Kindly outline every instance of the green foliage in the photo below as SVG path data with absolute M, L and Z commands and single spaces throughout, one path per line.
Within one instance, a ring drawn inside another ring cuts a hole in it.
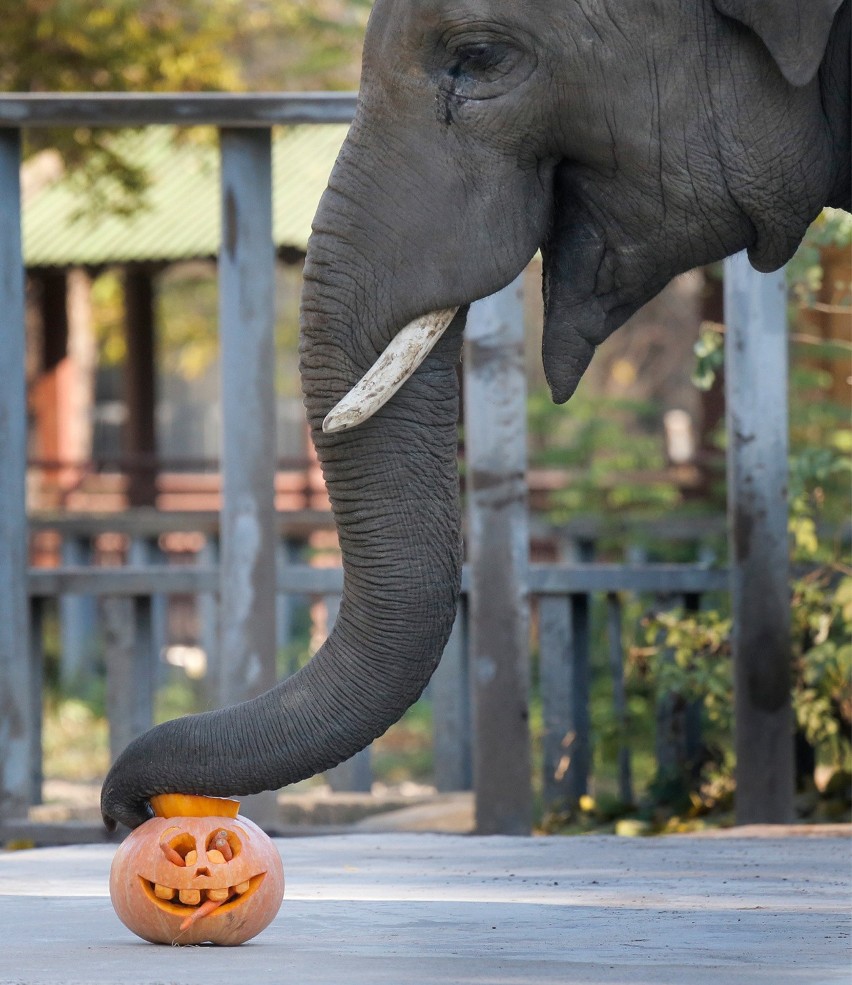
M 86 0 L 0 0 L 4 28 L 0 38 L 0 90 L 21 92 L 68 91 L 196 91 L 241 88 L 240 76 L 226 46 L 239 24 L 239 9 L 236 3 L 212 4 L 203 0 L 184 0 L 179 5 L 161 0 L 113 0 L 108 4 L 93 4 Z M 58 149 L 89 207 L 128 214 L 141 205 L 148 182 L 144 172 L 134 161 L 117 150 L 110 131 L 77 127 L 72 130 L 30 130 L 27 134 L 27 154 L 51 147 Z
M 808 742 L 822 752 L 823 760 L 838 766 L 848 764 L 852 750 L 852 571 L 837 566 L 821 568 L 794 583 L 792 611 L 792 631 L 795 673 L 793 700 L 797 723 Z
M 657 513 L 677 503 L 680 497 L 677 487 L 661 475 L 666 465 L 661 437 L 653 431 L 659 409 L 649 403 L 592 396 L 582 385 L 570 403 L 570 414 L 552 403 L 549 393 L 543 389 L 531 392 L 527 401 L 530 463 L 539 467 L 555 466 L 568 471 L 567 487 L 552 493 L 550 517 L 557 524 L 579 513 L 601 513 L 630 510 L 636 513 Z
M 649 676 L 654 680 L 657 696 L 677 695 L 686 703 L 699 703 L 703 706 L 705 723 L 710 726 L 715 736 L 729 735 L 733 726 L 731 656 L 731 618 L 715 610 L 693 613 L 676 610 L 657 614 L 644 620 L 647 648 L 633 651 L 631 665 L 633 671 Z
M 373 0 L 250 0 L 242 5 L 245 10 L 245 28 L 232 47 L 242 66 L 249 86 L 253 89 L 261 88 L 295 90 L 357 89 L 362 39 Z
M 84 0 L 0 0 L 3 30 L 0 34 L 0 92 L 187 92 L 274 89 L 349 88 L 357 85 L 361 39 L 372 0 L 181 0 L 114 0 L 99 4 Z M 84 211 L 90 214 L 106 210 L 126 216 L 144 205 L 148 179 L 145 171 L 115 144 L 114 131 L 80 127 L 54 130 L 28 130 L 25 151 L 27 157 L 47 148 L 56 148 L 79 191 Z
M 852 214 L 839 209 L 826 208 L 821 213 L 810 227 L 803 242 L 789 263 L 787 269 L 788 282 L 793 298 L 804 306 L 811 306 L 822 286 L 823 278 L 823 271 L 820 252 L 822 247 L 849 248 L 852 244 Z
M 717 327 L 707 324 L 703 324 L 699 338 L 694 347 L 696 361 L 692 376 L 692 382 L 699 390 L 706 391 L 710 390 L 718 374 L 724 369 L 724 337 Z

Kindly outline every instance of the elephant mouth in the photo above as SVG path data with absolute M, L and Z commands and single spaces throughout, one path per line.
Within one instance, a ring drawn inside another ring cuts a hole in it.
M 257 891 L 265 878 L 266 873 L 262 872 L 238 884 L 230 886 L 197 888 L 190 889 L 164 886 L 140 875 L 139 879 L 144 893 L 151 903 L 164 912 L 181 917 L 186 917 L 202 910 L 221 913 L 238 907 Z
M 335 406 L 326 417 L 322 426 L 324 433 L 334 433 L 352 428 L 364 422 L 383 406 L 413 374 L 439 340 L 456 315 L 458 307 L 437 310 L 414 320 L 399 331 L 373 365 L 361 379 Z

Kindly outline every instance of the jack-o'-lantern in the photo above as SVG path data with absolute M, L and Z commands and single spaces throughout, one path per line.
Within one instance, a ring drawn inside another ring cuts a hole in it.
M 284 875 L 280 855 L 268 836 L 253 822 L 237 814 L 238 802 L 182 795 L 165 795 L 151 800 L 156 816 L 131 832 L 117 850 L 110 872 L 110 896 L 118 917 L 132 932 L 153 943 L 184 944 L 215 943 L 229 946 L 243 943 L 261 932 L 276 915 L 283 899 Z

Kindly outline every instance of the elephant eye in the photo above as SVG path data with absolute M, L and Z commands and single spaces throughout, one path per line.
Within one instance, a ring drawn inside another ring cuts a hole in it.
M 461 45 L 452 53 L 455 61 L 450 73 L 455 77 L 468 77 L 477 81 L 493 81 L 506 74 L 515 64 L 515 50 L 506 43 L 491 43 L 479 41 Z

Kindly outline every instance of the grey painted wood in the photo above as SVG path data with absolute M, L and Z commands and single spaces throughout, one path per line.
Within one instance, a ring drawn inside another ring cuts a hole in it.
M 529 575 L 531 591 L 536 594 L 566 594 L 605 593 L 615 591 L 631 591 L 650 594 L 674 592 L 690 593 L 722 592 L 727 590 L 729 577 L 727 570 L 689 564 L 662 564 L 628 565 L 600 563 L 531 564 Z
M 222 653 L 220 703 L 224 705 L 254 697 L 272 686 L 276 679 L 275 642 L 275 514 L 274 510 L 275 428 L 274 267 L 271 190 L 271 131 L 224 130 L 220 132 L 222 167 L 222 243 L 219 259 L 219 300 L 222 401 L 221 637 Z
M 0 328 L 0 488 L 0 818 L 23 815 L 31 795 L 31 751 L 36 719 L 33 703 L 32 666 L 28 653 L 29 613 L 26 596 L 27 546 L 26 492 L 27 417 L 25 379 L 24 272 L 21 249 L 20 209 L 20 135 L 17 129 L 0 133 L 0 310 L 3 319 Z
M 156 124 L 227 126 L 237 128 L 268 127 L 275 124 L 330 123 L 349 123 L 354 115 L 357 98 L 356 93 L 262 93 L 256 94 L 210 93 L 183 94 L 175 93 L 71 93 L 5 94 L 0 95 L 0 127 L 101 126 L 105 127 L 140 126 Z
M 150 615 L 150 603 L 146 600 L 105 595 L 100 605 L 106 667 L 107 705 L 110 739 L 110 754 L 113 761 L 132 740 L 150 727 L 153 720 L 153 695 L 150 646 L 150 636 L 144 621 Z
M 522 292 L 519 280 L 499 293 L 472 306 L 467 321 L 465 353 L 465 435 L 470 575 L 470 612 L 469 631 L 474 730 L 473 755 L 477 830 L 481 833 L 529 834 L 532 820 L 531 765 L 529 725 L 529 653 L 528 522 L 526 476 L 526 383 L 524 370 Z
M 727 328 L 725 370 L 728 440 L 728 491 L 735 692 L 735 746 L 737 761 L 736 817 L 739 823 L 786 822 L 793 820 L 794 779 L 791 694 L 790 599 L 786 493 L 787 483 L 788 423 L 787 403 L 788 351 L 784 270 L 764 276 L 752 271 L 743 253 L 725 263 L 725 320 Z
M 276 634 L 277 650 L 279 654 L 285 654 L 284 676 L 289 676 L 298 669 L 298 662 L 293 648 L 294 624 L 299 606 L 304 602 L 292 593 L 278 591 L 276 595 Z M 276 543 L 276 568 L 278 585 L 287 576 L 289 568 L 299 564 L 301 545 L 288 538 L 281 538 Z
M 719 592 L 725 589 L 729 575 L 726 569 L 709 569 L 687 565 L 663 565 L 629 566 L 602 564 L 553 565 L 533 564 L 529 570 L 529 593 L 541 596 L 629 591 L 652 594 L 657 593 Z M 160 591 L 163 595 L 183 593 L 219 592 L 219 568 L 206 563 L 191 567 L 171 567 L 163 564 L 142 568 L 75 567 L 30 570 L 28 580 L 30 595 L 60 596 L 66 593 L 135 595 Z M 316 568 L 301 564 L 288 566 L 277 572 L 277 591 L 299 595 L 322 595 L 342 591 L 343 575 L 340 568 Z M 469 592 L 472 579 L 470 567 L 465 565 L 462 582 L 463 592 Z
M 569 811 L 576 805 L 577 794 L 570 789 L 567 779 L 574 746 L 577 737 L 572 703 L 573 689 L 573 644 L 570 600 L 564 596 L 551 595 L 540 598 L 538 604 L 539 671 L 543 724 L 543 770 L 542 805 L 545 812 Z
M 124 533 L 132 537 L 154 537 L 171 532 L 199 532 L 212 535 L 218 534 L 221 514 L 210 511 L 159 511 L 148 507 L 114 513 L 61 513 L 43 512 L 32 514 L 29 527 L 33 530 L 56 530 L 66 537 L 91 537 L 104 532 Z M 331 529 L 335 525 L 330 511 L 314 510 L 279 512 L 275 519 L 277 535 L 284 537 L 305 537 L 318 529 Z
M 205 654 L 206 666 L 204 681 L 204 697 L 208 710 L 216 707 L 220 690 L 220 653 L 219 608 L 218 593 L 213 591 L 199 591 L 196 600 L 199 623 L 199 642 Z M 214 572 L 218 570 L 219 554 L 218 538 L 208 535 L 197 557 L 197 564 Z
M 164 665 L 161 656 L 168 643 L 168 603 L 167 596 L 157 590 L 151 593 L 146 592 L 136 597 L 136 613 L 138 632 L 146 634 L 148 638 L 140 642 L 141 649 L 150 653 L 150 672 L 152 689 L 164 680 Z M 148 565 L 162 565 L 165 560 L 156 539 L 146 538 L 133 538 L 128 553 L 128 563 L 134 568 L 143 568 Z
M 622 639 L 622 604 L 618 593 L 610 593 L 606 596 L 609 667 L 613 692 L 613 712 L 619 735 L 617 756 L 618 762 L 618 788 L 620 801 L 624 804 L 632 804 L 634 800 L 630 751 L 628 736 L 628 712 L 624 673 L 624 653 Z
M 471 749 L 471 716 L 469 666 L 468 662 L 466 601 L 462 597 L 452 632 L 438 667 L 430 681 L 429 694 L 432 703 L 433 733 L 434 781 L 438 791 L 470 790 L 473 784 Z
M 332 790 L 336 792 L 353 792 L 370 793 L 372 786 L 372 757 L 371 746 L 368 746 L 356 754 L 325 773 L 325 778 Z M 340 598 L 338 594 L 325 596 L 326 620 L 326 634 L 330 634 L 339 613 Z
M 90 596 L 65 594 L 59 597 L 60 674 L 63 685 L 69 688 L 77 687 L 91 675 L 96 644 L 97 624 L 97 613 L 96 600 Z M 78 567 L 85 568 L 91 563 L 92 543 L 88 536 L 71 535 L 63 538 L 60 551 L 61 561 L 64 568 Z
M 137 569 L 128 567 L 93 567 L 58 569 L 30 569 L 28 581 L 30 595 L 41 597 L 61 596 L 67 593 L 125 597 L 143 595 L 158 592 L 164 595 L 175 594 L 195 594 L 201 592 L 219 592 L 220 568 L 204 567 L 174 567 L 159 565 Z

